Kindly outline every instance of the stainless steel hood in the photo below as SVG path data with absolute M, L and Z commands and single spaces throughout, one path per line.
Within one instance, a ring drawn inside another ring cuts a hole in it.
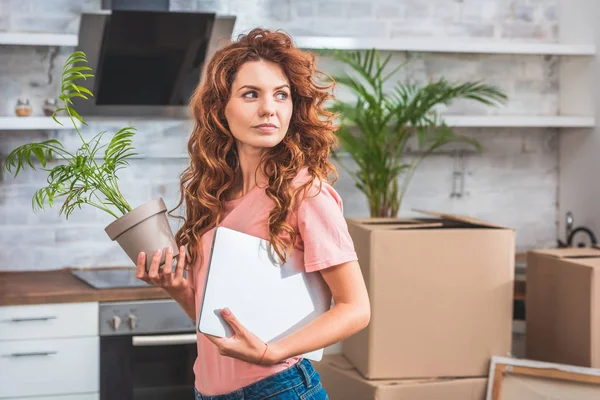
M 78 83 L 94 92 L 94 97 L 87 100 L 74 98 L 75 107 L 82 116 L 133 117 L 140 116 L 185 118 L 189 113 L 188 103 L 193 90 L 203 78 L 205 65 L 216 49 L 230 42 L 235 21 L 234 16 L 218 16 L 214 13 L 131 10 L 116 9 L 82 14 L 80 23 L 78 49 L 85 52 L 95 77 Z

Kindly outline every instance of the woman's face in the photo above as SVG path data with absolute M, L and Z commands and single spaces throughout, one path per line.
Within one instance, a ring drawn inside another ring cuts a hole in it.
M 290 85 L 288 79 L 279 65 L 265 61 L 250 61 L 243 64 L 238 70 L 232 84 L 230 97 L 225 109 L 225 114 L 230 130 L 235 138 L 239 150 L 261 150 L 273 147 L 280 143 L 286 135 L 289 125 L 293 108 Z

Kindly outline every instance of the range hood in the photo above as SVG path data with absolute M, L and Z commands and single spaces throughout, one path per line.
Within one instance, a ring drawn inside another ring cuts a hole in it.
M 203 79 L 205 64 L 217 49 L 230 42 L 235 21 L 234 16 L 218 16 L 214 13 L 158 11 L 113 9 L 92 13 L 82 13 L 80 22 L 78 50 L 85 52 L 94 77 L 77 83 L 94 92 L 94 97 L 87 100 L 74 98 L 75 107 L 82 116 L 131 117 L 167 117 L 184 118 L 189 115 L 189 99 L 198 83 Z

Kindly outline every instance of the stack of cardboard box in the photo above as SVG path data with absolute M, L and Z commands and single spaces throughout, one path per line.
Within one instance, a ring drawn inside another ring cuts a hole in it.
M 526 356 L 530 359 L 585 367 L 600 368 L 600 248 L 563 248 L 538 250 L 529 252 L 527 257 L 526 316 Z
M 515 244 L 513 230 L 471 218 L 444 214 L 429 213 L 431 217 L 411 219 L 386 219 L 348 220 L 348 227 L 353 239 L 371 302 L 371 322 L 367 328 L 343 342 L 343 355 L 326 357 L 315 365 L 331 400 L 409 399 L 484 400 L 491 356 L 508 356 L 511 350 Z

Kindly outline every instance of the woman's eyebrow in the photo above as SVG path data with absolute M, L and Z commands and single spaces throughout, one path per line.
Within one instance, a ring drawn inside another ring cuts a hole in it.
M 244 85 L 238 89 L 238 91 L 246 88 L 248 89 L 252 89 L 257 91 L 261 91 L 261 89 L 255 86 L 251 85 Z M 288 84 L 287 84 L 285 84 L 274 88 L 274 90 L 278 90 L 287 87 L 289 90 L 290 88 Z

